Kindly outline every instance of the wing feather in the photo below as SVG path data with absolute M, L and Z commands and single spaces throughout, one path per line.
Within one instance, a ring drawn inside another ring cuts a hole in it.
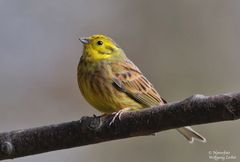
M 164 103 L 163 101 L 151 83 L 146 79 L 138 68 L 129 60 L 127 60 L 118 62 L 112 64 L 113 70 L 112 68 L 113 76 L 113 82 L 118 89 L 124 92 L 130 97 L 133 99 L 146 107 L 162 104 Z

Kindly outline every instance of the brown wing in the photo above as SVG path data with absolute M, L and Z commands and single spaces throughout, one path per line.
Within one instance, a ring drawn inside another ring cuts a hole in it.
M 130 60 L 125 60 L 127 61 L 117 62 L 112 64 L 113 70 L 112 68 L 113 74 L 113 82 L 116 88 L 124 92 L 130 97 L 147 107 L 157 105 L 165 103 L 164 102 L 159 95 L 150 82 L 145 78 L 141 72 Z

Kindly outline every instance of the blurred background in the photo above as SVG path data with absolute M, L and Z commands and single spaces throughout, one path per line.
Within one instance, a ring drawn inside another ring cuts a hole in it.
M 79 92 L 76 77 L 76 69 L 83 47 L 77 38 L 99 33 L 109 35 L 124 49 L 131 60 L 135 62 L 163 97 L 170 102 L 180 100 L 197 93 L 208 95 L 212 95 L 239 91 L 240 77 L 239 73 L 240 65 L 240 0 L 200 0 L 172 0 L 150 1 L 140 0 L 136 1 L 122 0 L 40 0 L 0 0 L 0 7 L 0 128 L 1 132 L 17 129 L 33 127 L 76 120 L 85 115 L 100 114 L 87 103 Z M 44 161 L 73 162 L 122 162 L 144 161 L 159 162 L 182 161 L 191 162 L 214 161 L 209 158 L 208 151 L 228 151 L 238 157 L 236 161 L 240 159 L 239 140 L 239 121 L 230 121 L 196 126 L 193 127 L 207 138 L 208 144 L 196 143 L 191 145 L 174 130 L 160 132 L 156 136 L 131 138 L 81 147 L 52 152 L 15 159 L 16 162 L 40 162 Z

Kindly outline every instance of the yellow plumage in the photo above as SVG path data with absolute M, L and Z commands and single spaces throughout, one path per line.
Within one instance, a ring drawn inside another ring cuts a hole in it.
M 136 110 L 153 106 L 164 104 L 165 101 L 163 100 L 154 88 L 152 84 L 147 80 L 141 72 L 126 56 L 123 50 L 110 38 L 106 36 L 102 35 L 94 35 L 87 38 L 81 38 L 80 40 L 84 45 L 83 53 L 80 59 L 78 67 L 78 81 L 79 87 L 83 95 L 88 102 L 94 107 L 103 113 L 108 114 L 119 111 L 126 108 L 133 110 Z M 177 130 L 181 133 L 191 142 L 195 138 L 201 141 L 205 142 L 205 138 L 199 134 L 188 127 L 184 127 Z

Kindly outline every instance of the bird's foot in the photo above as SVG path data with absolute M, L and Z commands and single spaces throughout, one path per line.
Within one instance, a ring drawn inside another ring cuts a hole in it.
M 109 125 L 110 126 L 114 123 L 117 118 L 120 120 L 121 120 L 121 117 L 122 113 L 123 113 L 130 110 L 130 108 L 125 108 L 120 110 L 117 112 L 112 113 L 115 114 L 111 121 Z

